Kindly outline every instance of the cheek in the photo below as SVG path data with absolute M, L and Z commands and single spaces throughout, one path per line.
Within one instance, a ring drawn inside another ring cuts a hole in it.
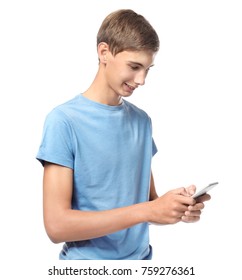
M 134 73 L 127 65 L 122 62 L 124 61 L 114 60 L 109 60 L 107 64 L 106 63 L 106 68 L 107 78 L 108 78 L 110 83 L 118 83 L 120 84 L 127 81 L 134 79 Z
M 121 67 L 116 66 L 112 65 L 109 65 L 111 66 L 107 67 L 107 73 L 109 81 L 113 83 L 113 82 L 118 83 L 122 83 L 122 82 L 127 80 L 130 79 L 130 75 L 126 69 L 126 71 Z

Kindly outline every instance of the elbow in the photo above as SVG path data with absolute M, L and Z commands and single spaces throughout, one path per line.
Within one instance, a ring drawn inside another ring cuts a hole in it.
M 52 243 L 57 244 L 58 244 L 62 242 L 63 242 L 57 235 L 47 232 L 47 234 Z
M 66 241 L 64 240 L 63 239 L 63 230 L 61 226 L 57 223 L 52 221 L 45 221 L 45 229 L 48 236 L 52 243 L 57 244 L 61 243 Z

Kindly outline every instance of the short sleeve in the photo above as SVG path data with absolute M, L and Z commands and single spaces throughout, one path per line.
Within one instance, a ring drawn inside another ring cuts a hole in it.
M 45 161 L 57 164 L 68 167 L 73 169 L 74 164 L 73 145 L 73 137 L 71 124 L 70 122 L 63 112 L 57 109 L 55 109 L 49 113 L 46 118 L 44 125 L 41 143 L 37 154 L 36 159 L 40 161 L 43 166 Z

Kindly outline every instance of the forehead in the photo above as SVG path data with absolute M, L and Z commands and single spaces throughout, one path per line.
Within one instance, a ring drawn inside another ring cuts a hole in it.
M 147 68 L 153 65 L 155 59 L 156 53 L 155 53 L 151 51 L 123 51 L 115 55 L 115 57 L 119 60 L 121 60 L 125 62 L 130 63 L 138 64 Z

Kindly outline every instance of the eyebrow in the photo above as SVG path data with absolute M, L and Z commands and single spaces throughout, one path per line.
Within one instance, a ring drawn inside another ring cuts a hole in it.
M 144 67 L 144 65 L 138 62 L 130 61 L 128 61 L 128 62 L 139 66 Z M 154 66 L 154 64 L 152 64 L 147 68 L 150 68 Z

